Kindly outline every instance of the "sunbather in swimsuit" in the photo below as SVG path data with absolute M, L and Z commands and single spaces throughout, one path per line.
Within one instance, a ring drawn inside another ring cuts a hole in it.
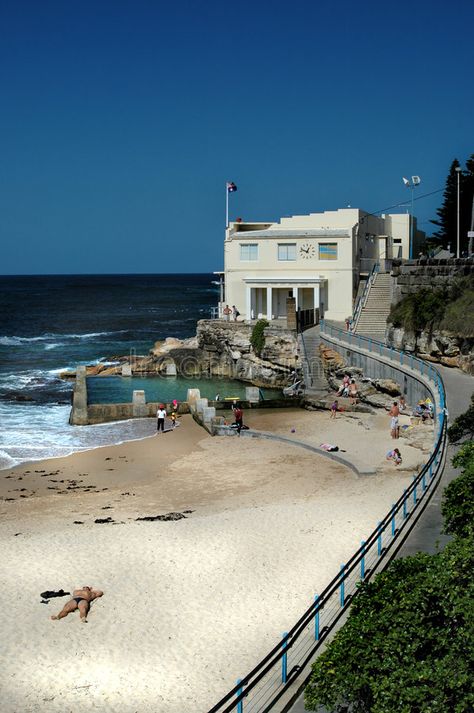
M 89 611 L 91 602 L 95 599 L 103 596 L 103 592 L 99 590 L 93 590 L 92 587 L 84 586 L 83 588 L 73 591 L 73 598 L 66 603 L 58 615 L 51 616 L 51 619 L 56 620 L 62 619 L 72 612 L 78 609 L 80 613 L 80 620 L 85 623 L 87 620 L 87 615 Z

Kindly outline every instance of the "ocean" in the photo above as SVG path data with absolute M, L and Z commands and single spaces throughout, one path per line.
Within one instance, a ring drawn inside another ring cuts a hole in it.
M 118 357 L 129 354 L 146 355 L 155 342 L 169 336 L 184 338 L 194 336 L 197 320 L 209 317 L 218 300 L 218 290 L 212 274 L 158 275 L 0 276 L 0 468 L 7 468 L 24 461 L 64 455 L 75 451 L 144 437 L 153 433 L 156 426 L 151 418 L 93 426 L 73 427 L 68 424 L 71 402 L 72 384 L 59 378 L 58 374 L 79 364 L 114 363 Z M 187 388 L 199 387 L 204 395 L 212 398 L 215 394 L 244 396 L 245 385 L 238 382 L 215 382 L 167 377 L 144 378 L 99 377 L 88 380 L 90 402 L 130 402 L 133 388 L 144 388 L 148 400 L 185 400 Z

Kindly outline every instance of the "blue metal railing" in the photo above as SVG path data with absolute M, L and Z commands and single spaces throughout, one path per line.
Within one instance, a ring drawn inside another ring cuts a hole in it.
M 413 356 L 405 370 L 418 371 L 423 382 L 428 382 L 428 387 L 438 407 L 436 413 L 435 441 L 432 453 L 423 467 L 390 510 L 347 562 L 342 564 L 339 572 L 294 625 L 254 669 L 241 679 L 208 713 L 229 713 L 234 710 L 243 713 L 264 713 L 270 711 L 295 681 L 308 663 L 316 657 L 323 643 L 357 594 L 360 583 L 368 580 L 391 561 L 437 485 L 443 471 L 446 447 L 447 420 L 445 410 L 445 393 L 443 381 L 436 369 Z M 399 365 L 399 351 L 367 338 L 347 332 L 321 321 L 321 332 L 362 348 L 368 349 L 378 356 L 384 356 Z

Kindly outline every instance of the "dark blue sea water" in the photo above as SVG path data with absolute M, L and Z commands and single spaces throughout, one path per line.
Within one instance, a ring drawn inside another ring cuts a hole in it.
M 177 275 L 35 276 L 0 277 L 0 468 L 25 460 L 61 455 L 72 451 L 144 436 L 153 432 L 154 424 L 148 420 L 84 427 L 68 426 L 72 385 L 58 378 L 60 371 L 82 364 L 93 364 L 99 361 L 113 362 L 116 357 L 128 354 L 146 355 L 155 342 L 170 336 L 181 338 L 194 336 L 198 319 L 208 318 L 218 299 L 218 289 L 211 274 Z M 217 390 L 223 395 L 244 395 L 243 385 L 236 382 L 218 384 L 180 379 L 127 379 L 118 378 L 90 380 L 90 396 L 93 401 L 117 402 L 131 400 L 132 388 L 144 388 L 149 400 L 185 399 L 187 388 L 200 387 L 204 395 L 213 396 Z

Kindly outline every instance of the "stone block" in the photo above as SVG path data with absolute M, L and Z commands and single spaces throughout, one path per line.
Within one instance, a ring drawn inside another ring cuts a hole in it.
M 196 409 L 196 410 L 198 414 L 203 414 L 205 408 L 209 407 L 208 406 L 208 399 L 206 398 L 200 398 L 195 401 Z
M 192 388 L 187 390 L 187 396 L 186 400 L 190 405 L 194 403 L 199 399 L 200 399 L 200 390 L 195 388 Z
M 246 387 L 245 392 L 246 396 L 246 400 L 250 402 L 251 403 L 258 403 L 260 399 L 259 387 Z
M 210 407 L 208 406 L 203 408 L 203 421 L 208 424 L 210 424 L 212 420 L 216 415 L 216 411 L 215 407 Z
M 147 417 L 147 410 L 145 394 L 145 390 L 134 390 L 132 398 L 132 413 L 133 417 Z
M 132 369 L 131 364 L 123 364 L 121 369 L 121 373 L 122 377 L 131 377 L 132 375 Z
M 166 365 L 165 372 L 166 376 L 176 376 L 177 374 L 176 364 L 173 362 L 168 362 Z

